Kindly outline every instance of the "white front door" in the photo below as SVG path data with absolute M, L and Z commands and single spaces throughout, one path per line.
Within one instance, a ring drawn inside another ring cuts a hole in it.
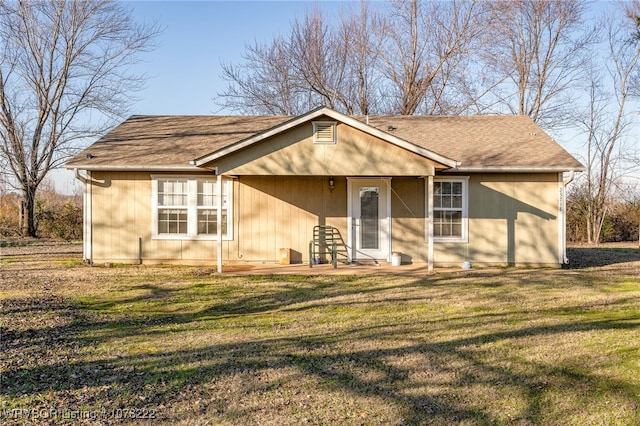
M 350 238 L 351 252 L 351 260 L 376 259 L 388 260 L 390 251 L 390 193 L 389 189 L 390 183 L 390 178 L 350 178 L 348 187 L 349 195 L 349 215 L 351 222 Z

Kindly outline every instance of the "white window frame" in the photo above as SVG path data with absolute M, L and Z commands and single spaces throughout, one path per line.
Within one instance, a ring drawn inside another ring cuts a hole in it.
M 198 234 L 198 210 L 203 209 L 209 209 L 216 210 L 218 206 L 198 206 L 198 181 L 213 181 L 215 186 L 216 176 L 196 176 L 174 175 L 152 175 L 152 198 L 151 202 L 152 210 L 152 239 L 165 240 L 218 240 L 217 234 Z M 187 180 L 187 234 L 162 234 L 158 232 L 158 222 L 159 210 L 165 208 L 170 208 L 158 204 L 158 182 L 165 179 L 172 180 Z M 227 211 L 227 233 L 222 235 L 222 241 L 228 241 L 233 240 L 233 180 L 229 179 L 223 178 L 222 183 L 223 200 L 226 200 L 227 205 L 222 208 Z
M 313 129 L 313 140 L 314 144 L 336 144 L 337 136 L 337 121 L 312 121 Z M 324 139 L 318 139 L 318 133 L 319 127 L 323 127 L 328 126 L 332 128 L 332 140 Z
M 428 188 L 426 188 L 426 196 L 431 198 L 434 213 L 433 217 L 434 223 L 434 231 L 433 242 L 445 242 L 468 243 L 468 215 L 469 183 L 468 185 L 469 177 L 467 176 L 457 176 L 453 177 L 433 177 L 434 184 L 437 182 L 454 182 L 462 184 L 462 205 L 461 209 L 455 209 L 449 208 L 445 209 L 441 208 L 436 208 L 433 198 L 435 194 L 435 185 L 434 185 L 434 194 L 428 194 Z M 448 236 L 444 237 L 435 235 L 435 212 L 445 210 L 449 211 L 453 210 L 462 211 L 461 236 Z

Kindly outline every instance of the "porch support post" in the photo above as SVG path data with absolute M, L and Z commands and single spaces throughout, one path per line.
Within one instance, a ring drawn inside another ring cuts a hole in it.
M 427 230 L 428 252 L 428 273 L 432 273 L 434 266 L 434 230 L 433 221 L 434 217 L 433 212 L 433 186 L 434 180 L 433 175 L 429 175 L 426 180 L 427 186 L 426 196 L 427 198 Z
M 391 262 L 391 257 L 393 248 L 392 245 L 393 238 L 392 231 L 392 220 L 391 198 L 392 196 L 391 177 L 384 179 L 387 186 L 387 198 L 386 202 L 387 218 L 387 231 L 388 239 L 387 244 L 388 242 L 387 255 L 387 262 Z
M 355 245 L 356 245 L 355 238 L 355 220 L 352 214 L 353 209 L 352 192 L 352 180 L 350 183 L 350 177 L 347 177 L 347 223 L 348 258 L 348 262 L 350 263 L 354 262 L 356 252 Z
M 217 200 L 216 206 L 217 214 L 216 212 L 217 230 L 217 272 L 222 273 L 222 208 L 223 197 L 222 190 L 222 176 L 218 174 L 216 177 L 216 194 L 218 195 Z
M 91 258 L 90 254 L 91 238 L 90 226 L 91 210 L 91 202 L 90 181 L 84 181 L 83 206 L 83 261 L 89 261 L 90 263 Z M 90 171 L 86 173 L 89 175 Z
M 563 174 L 561 171 L 558 175 L 559 188 L 558 205 L 558 263 L 561 264 L 565 263 L 566 254 L 565 243 L 566 239 L 565 210 L 566 206 L 565 193 L 565 188 L 563 182 Z

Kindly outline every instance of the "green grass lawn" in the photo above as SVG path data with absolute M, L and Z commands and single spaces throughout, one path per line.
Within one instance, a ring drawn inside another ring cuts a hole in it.
M 478 270 L 411 277 L 392 275 L 344 276 L 217 276 L 195 267 L 151 267 L 93 268 L 62 261 L 46 263 L 34 261 L 8 263 L 0 268 L 1 367 L 0 421 L 25 422 L 9 418 L 10 409 L 57 409 L 59 413 L 98 413 L 99 417 L 83 421 L 113 423 L 117 417 L 152 415 L 158 421 L 185 424 L 366 424 L 494 424 L 621 425 L 640 424 L 640 281 L 638 266 L 568 270 Z

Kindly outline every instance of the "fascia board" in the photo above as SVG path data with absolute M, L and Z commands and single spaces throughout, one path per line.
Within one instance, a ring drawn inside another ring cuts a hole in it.
M 205 169 L 199 167 L 191 166 L 178 166 L 156 165 L 110 165 L 72 164 L 68 164 L 63 167 L 70 170 L 75 169 L 93 171 L 163 171 L 186 172 L 201 172 Z
M 443 172 L 477 172 L 498 173 L 502 172 L 521 173 L 538 173 L 551 172 L 555 173 L 560 172 L 580 172 L 585 171 L 585 167 L 574 167 L 556 166 L 550 167 L 542 166 L 538 167 L 522 166 L 466 166 L 461 166 L 454 170 L 446 170 Z

